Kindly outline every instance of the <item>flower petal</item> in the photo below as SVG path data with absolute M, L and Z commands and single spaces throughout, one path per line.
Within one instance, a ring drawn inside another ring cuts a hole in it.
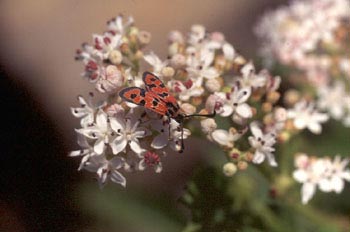
M 143 152 L 145 150 L 141 148 L 138 141 L 135 139 L 136 140 L 131 140 L 129 144 L 131 149 L 137 154 L 139 154 Z
M 157 135 L 153 140 L 151 144 L 151 148 L 152 147 L 156 149 L 161 149 L 165 147 L 168 143 L 169 142 L 168 140 L 168 136 L 164 133 Z
M 302 201 L 303 204 L 306 204 L 313 196 L 315 192 L 316 188 L 315 184 L 311 183 L 304 183 L 301 189 Z
M 94 152 L 96 152 L 98 154 L 102 154 L 104 152 L 105 146 L 105 142 L 104 138 L 100 138 L 95 142 L 94 147 Z
M 302 183 L 306 182 L 308 179 L 308 174 L 305 170 L 299 169 L 297 171 L 296 169 L 293 173 L 293 177 L 297 182 Z
M 107 115 L 104 111 L 100 110 L 99 111 L 97 114 L 96 119 L 96 123 L 99 129 L 103 131 L 107 131 L 108 124 L 107 123 Z
M 110 176 L 111 181 L 112 181 L 123 186 L 124 187 L 126 187 L 126 178 L 120 173 L 116 170 L 114 170 L 111 174 L 111 178 Z
M 238 105 L 236 109 L 236 113 L 243 118 L 251 118 L 253 114 L 252 111 L 251 107 L 248 104 L 244 103 L 239 105 Z
M 252 162 L 256 164 L 259 164 L 263 162 L 265 158 L 265 155 L 259 151 L 257 150 L 254 155 Z
M 127 145 L 127 141 L 123 136 L 119 136 L 111 143 L 110 144 L 110 145 L 112 149 L 113 154 L 117 154 L 124 150 Z

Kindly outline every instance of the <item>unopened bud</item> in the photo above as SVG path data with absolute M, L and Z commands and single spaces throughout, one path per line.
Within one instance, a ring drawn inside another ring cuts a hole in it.
M 151 34 L 149 32 L 145 31 L 140 31 L 137 36 L 140 43 L 140 44 L 145 45 L 150 43 L 151 39 Z
M 226 163 L 223 167 L 223 171 L 224 175 L 227 175 L 225 176 L 230 177 L 234 175 L 237 171 L 237 167 L 234 163 L 230 162 Z
M 120 64 L 122 61 L 123 57 L 120 51 L 118 50 L 112 50 L 109 54 L 108 59 L 109 57 L 109 61 L 113 64 Z
M 248 163 L 245 161 L 239 161 L 237 165 L 238 169 L 241 170 L 246 170 L 248 166 Z
M 170 78 L 174 76 L 175 72 L 175 70 L 171 67 L 164 67 L 163 69 L 162 67 L 161 74 L 166 78 Z

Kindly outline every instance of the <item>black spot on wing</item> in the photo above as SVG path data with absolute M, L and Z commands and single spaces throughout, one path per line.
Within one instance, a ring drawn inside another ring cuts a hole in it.
M 130 87 L 123 89 L 119 92 L 119 96 L 124 100 L 138 105 L 143 105 L 144 101 L 143 98 L 145 97 L 146 91 L 147 90 L 136 87 Z M 139 99 L 140 96 L 142 100 Z
M 164 92 L 160 94 L 158 94 L 158 95 L 163 98 L 169 96 L 169 94 L 165 92 Z

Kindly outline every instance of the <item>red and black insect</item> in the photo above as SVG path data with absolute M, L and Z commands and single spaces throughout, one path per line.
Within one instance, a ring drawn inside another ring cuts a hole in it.
M 211 117 L 215 117 L 216 113 L 215 111 L 211 114 L 197 114 L 187 115 L 182 112 L 179 106 L 175 97 L 171 95 L 168 89 L 164 84 L 158 77 L 153 74 L 149 72 L 143 72 L 143 81 L 145 85 L 145 89 L 137 87 L 129 87 L 124 89 L 119 92 L 119 96 L 123 99 L 129 102 L 142 106 L 159 114 L 171 118 L 175 119 L 181 126 L 181 148 L 180 152 L 184 151 L 183 134 L 183 123 L 184 119 L 189 117 L 196 116 Z

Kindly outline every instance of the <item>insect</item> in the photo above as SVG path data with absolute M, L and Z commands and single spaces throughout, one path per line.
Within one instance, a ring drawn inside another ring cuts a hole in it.
M 195 116 L 210 117 L 215 117 L 216 113 L 215 111 L 211 114 L 195 114 L 187 115 L 182 112 L 179 106 L 175 97 L 170 93 L 168 89 L 160 79 L 156 76 L 150 72 L 143 72 L 143 81 L 145 85 L 145 89 L 137 87 L 130 87 L 122 89 L 119 93 L 119 96 L 126 101 L 142 106 L 159 114 L 175 120 L 180 124 L 181 130 L 181 148 L 179 152 L 183 152 L 184 148 L 183 135 L 183 125 L 184 119 Z

